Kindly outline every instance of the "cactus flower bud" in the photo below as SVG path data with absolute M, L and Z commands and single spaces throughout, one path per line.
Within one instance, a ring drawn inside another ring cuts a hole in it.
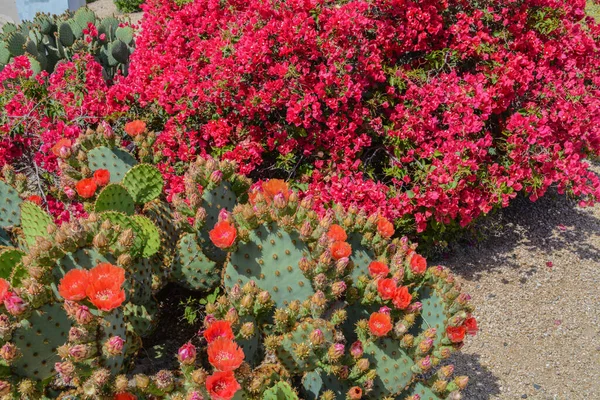
M 165 391 L 169 391 L 173 388 L 174 381 L 173 372 L 166 370 L 159 370 L 154 377 L 154 381 L 158 389 Z
M 76 309 L 75 314 L 75 319 L 77 323 L 81 325 L 85 325 L 90 323 L 92 322 L 94 318 L 90 311 L 88 307 L 83 305 L 81 305 Z
M 277 209 L 284 209 L 287 205 L 287 201 L 285 195 L 282 193 L 277 193 L 273 198 L 273 203 Z
M 351 388 L 350 389 L 347 394 L 347 399 L 352 400 L 360 400 L 362 397 L 362 390 L 360 387 L 356 386 L 355 386 Z
M 128 378 L 124 375 L 117 375 L 115 378 L 115 392 L 117 393 L 121 393 L 126 392 L 128 388 L 129 382 Z
M 401 336 L 405 334 L 408 330 L 406 324 L 401 321 L 400 321 L 396 323 L 394 327 L 394 331 L 397 336 Z
M 311 225 L 310 222 L 311 221 L 305 221 L 302 225 L 300 229 L 300 235 L 304 237 L 310 237 L 310 234 L 311 236 L 313 230 Z
M 240 304 L 242 308 L 249 309 L 251 309 L 253 305 L 253 296 L 250 294 L 246 294 L 242 299 Z
M 109 244 L 108 238 L 101 232 L 100 231 L 93 239 L 93 246 L 97 249 L 102 249 L 108 246 Z
M 193 365 L 196 360 L 196 347 L 189 342 L 180 347 L 178 351 L 178 359 L 181 364 L 186 365 Z
M 68 199 L 73 200 L 77 195 L 77 193 L 75 191 L 75 190 L 68 186 L 64 186 L 63 190 Z
M 36 390 L 36 384 L 32 381 L 28 379 L 25 379 L 20 382 L 18 386 L 18 390 L 21 395 L 25 398 L 29 398 L 33 396 L 35 394 Z
M 422 370 L 420 371 L 427 372 L 432 366 L 431 357 L 429 355 L 417 361 L 416 365 Z
M 302 257 L 299 262 L 299 267 L 302 272 L 306 272 L 310 270 L 312 266 L 309 260 L 304 257 Z
M 464 390 L 467 386 L 469 379 L 469 377 L 467 376 L 458 376 L 453 380 L 460 390 Z
M 118 239 L 119 244 L 124 247 L 130 247 L 133 245 L 134 241 L 134 234 L 133 229 L 129 228 L 122 232 Z
M 370 365 L 369 360 L 365 358 L 362 358 L 358 360 L 356 364 L 357 368 L 362 372 L 366 372 L 369 369 Z
M 73 363 L 69 361 L 65 361 L 67 362 L 59 362 L 55 363 L 55 369 L 57 373 L 61 375 L 64 380 L 68 380 L 68 379 L 73 377 L 75 371 L 75 367 Z
M 414 336 L 410 334 L 406 334 L 402 337 L 401 342 L 401 346 L 405 348 L 411 348 L 414 344 Z
M 361 358 L 364 352 L 363 348 L 362 343 L 361 341 L 356 341 L 351 345 L 350 350 L 350 354 L 355 358 Z
M 319 346 L 324 343 L 325 339 L 323 332 L 319 329 L 314 329 L 310 334 L 309 339 L 312 345 L 317 346 Z
M 433 345 L 433 339 L 427 338 L 420 342 L 418 346 L 421 353 L 424 354 L 428 353 L 431 349 Z
M 143 374 L 136 374 L 134 377 L 135 386 L 139 389 L 143 391 L 144 391 L 148 388 L 150 384 L 150 380 L 148 376 Z
M 104 386 L 109 380 L 111 376 L 111 374 L 109 370 L 105 368 L 99 368 L 101 369 L 96 369 L 93 373 L 91 377 L 92 382 L 98 387 Z
M 217 170 L 216 170 L 211 173 L 209 180 L 217 185 L 221 183 L 223 178 L 223 174 L 221 171 Z
M 246 322 L 241 326 L 240 331 L 241 336 L 247 339 L 251 338 L 254 335 L 255 331 L 255 326 L 253 322 Z
M 262 305 L 264 305 L 270 302 L 271 298 L 270 293 L 267 291 L 262 291 L 258 294 L 257 299 L 258 303 Z
M 407 313 L 414 313 L 418 312 L 422 310 L 422 303 L 420 302 L 413 302 L 415 303 L 411 303 L 406 310 Z
M 68 337 L 69 342 L 77 343 L 82 341 L 87 337 L 88 333 L 86 329 L 78 327 L 71 327 L 69 331 L 69 335 Z
M 11 385 L 9 382 L 2 380 L 0 380 L 0 396 L 6 396 L 10 395 L 11 389 Z
M 4 300 L 4 305 L 10 314 L 16 316 L 20 315 L 26 310 L 27 304 L 18 296 L 14 292 L 9 292 Z
M 328 355 L 331 360 L 335 361 L 342 357 L 344 354 L 345 349 L 343 344 L 339 343 L 338 343 L 331 345 L 328 351 Z
M 10 334 L 11 330 L 11 325 L 9 317 L 5 314 L 0 314 L 0 338 L 5 338 Z
M 83 344 L 78 344 L 71 346 L 69 349 L 69 355 L 76 361 L 81 361 L 85 360 L 88 356 L 89 354 L 89 350 L 87 346 Z
M 125 341 L 119 336 L 111 336 L 104 344 L 104 349 L 108 355 L 112 356 L 116 356 L 122 353 Z
M 460 391 L 453 391 L 448 395 L 446 399 L 449 400 L 462 400 L 463 397 Z
M 15 360 L 19 357 L 19 351 L 18 349 L 13 343 L 7 342 L 0 349 L 0 357 L 9 364 Z
M 130 254 L 126 253 L 122 253 L 117 259 L 117 263 L 120 267 L 125 268 L 126 268 L 132 265 L 133 261 L 133 260 Z
M 222 209 L 221 209 L 218 216 L 218 220 L 219 222 L 224 221 L 230 222 L 231 216 L 231 214 L 227 211 L 228 210 L 224 208 Z
M 236 283 L 231 289 L 229 296 L 233 301 L 235 301 L 241 298 L 242 292 L 240 285 Z
M 343 294 L 347 287 L 346 283 L 344 281 L 334 282 L 331 288 L 332 290 L 332 294 L 337 298 L 339 298 Z
M 450 364 L 451 365 L 442 366 L 438 371 L 438 377 L 443 380 L 446 380 L 450 378 L 454 372 L 454 366 Z
M 239 318 L 237 311 L 233 308 L 229 309 L 225 316 L 225 319 L 233 324 L 237 323 L 237 322 Z
M 312 302 L 315 306 L 319 307 L 323 307 L 326 304 L 327 300 L 324 293 L 323 292 L 319 290 L 312 296 Z
M 320 273 L 313 278 L 313 283 L 315 288 L 318 289 L 325 289 L 325 288 L 327 284 L 327 278 L 325 274 L 324 273 Z

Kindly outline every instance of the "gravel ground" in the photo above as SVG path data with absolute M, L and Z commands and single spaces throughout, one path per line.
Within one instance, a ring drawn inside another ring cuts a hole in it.
M 518 199 L 508 208 L 482 223 L 482 229 L 487 232 L 487 237 L 469 244 L 457 244 L 439 263 L 450 267 L 459 278 L 465 291 L 472 295 L 480 330 L 477 336 L 470 339 L 455 360 L 458 374 L 470 375 L 471 380 L 464 397 L 468 400 L 509 399 L 600 399 L 600 205 L 590 208 L 582 209 L 563 197 L 551 193 L 534 204 L 526 199 Z
M 125 15 L 131 18 L 131 22 L 135 24 L 139 22 L 143 16 L 143 12 L 124 14 L 119 13 L 113 1 L 114 0 L 97 0 L 88 3 L 87 6 L 96 13 L 99 17 L 103 18 L 107 16 L 115 15 L 120 16 Z

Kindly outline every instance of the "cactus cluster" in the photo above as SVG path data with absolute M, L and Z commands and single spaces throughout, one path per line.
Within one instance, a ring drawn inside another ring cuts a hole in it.
M 134 47 L 134 30 L 114 17 L 98 18 L 93 11 L 87 8 L 80 8 L 74 13 L 68 11 L 61 15 L 37 14 L 33 21 L 26 21 L 18 25 L 10 23 L 3 26 L 0 35 L 0 71 L 9 63 L 12 58 L 24 55 L 28 57 L 33 71 L 37 73 L 44 71 L 52 72 L 59 61 L 71 59 L 77 53 L 83 52 L 93 54 L 103 67 L 103 72 L 106 79 L 112 78 L 117 71 L 127 74 L 129 59 Z
M 8 170 L 0 191 L 7 201 L 0 214 L 5 247 L 0 247 L 0 358 L 7 372 L 0 376 L 0 398 L 111 398 L 226 399 L 410 399 L 459 399 L 468 378 L 452 376 L 454 368 L 445 361 L 462 344 L 465 334 L 477 331 L 470 304 L 449 272 L 441 267 L 429 267 L 406 238 L 393 238 L 393 226 L 380 216 L 334 207 L 321 216 L 313 210 L 311 197 L 302 198 L 281 180 L 269 180 L 250 188 L 250 181 L 236 173 L 235 163 L 202 158 L 191 164 L 183 177 L 183 190 L 173 195 L 170 204 L 164 200 L 162 175 L 149 162 L 148 144 L 153 140 L 151 132 L 137 135 L 126 151 L 108 125 L 87 132 L 74 142 L 64 141 L 52 150 L 59 155 L 60 181 L 52 195 L 67 202 L 82 203 L 88 215 L 57 226 L 41 205 L 28 199 L 20 179 Z M 169 281 L 204 294 L 221 285 L 226 293 L 207 305 L 201 336 L 206 349 L 186 343 L 176 355 L 181 367 L 176 371 L 160 370 L 154 376 L 128 375 L 131 359 L 157 322 L 155 294 Z

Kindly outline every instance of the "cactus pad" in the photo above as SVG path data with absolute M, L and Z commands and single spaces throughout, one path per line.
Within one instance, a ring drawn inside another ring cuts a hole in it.
M 103 220 L 107 220 L 114 224 L 121 226 L 122 230 L 132 229 L 134 233 L 134 243 L 131 249 L 131 256 L 134 258 L 138 257 L 141 255 L 144 248 L 146 239 L 142 228 L 130 217 L 124 214 L 112 211 L 108 211 L 99 215 Z
M 254 230 L 250 231 L 250 241 L 246 243 L 240 243 L 237 250 L 231 253 L 224 275 L 224 284 L 227 291 L 236 283 L 242 285 L 251 280 L 255 281 L 257 285 L 270 293 L 277 307 L 285 307 L 291 300 L 298 300 L 303 301 L 311 297 L 315 293 L 309 280 L 303 274 L 298 265 L 301 259 L 308 254 L 308 249 L 295 232 L 288 233 L 278 228 L 277 224 L 273 223 L 268 225 L 263 225 Z
M 22 201 L 16 190 L 9 185 L 2 181 L 0 181 L 0 199 L 2 199 L 2 203 L 0 206 L 0 228 L 17 225 L 20 225 L 21 217 L 21 213 L 20 206 Z
M 160 234 L 156 226 L 149 218 L 142 215 L 136 215 L 131 217 L 141 228 L 143 230 L 146 240 L 143 251 L 142 255 L 145 259 L 151 257 L 157 253 L 161 245 L 161 241 Z
M 118 211 L 131 216 L 135 210 L 135 205 L 132 197 L 124 186 L 117 184 L 109 184 L 99 194 L 95 204 L 95 212 L 112 211 Z
M 58 38 L 60 42 L 63 46 L 70 46 L 74 44 L 75 38 L 71 25 L 67 22 L 62 22 L 58 27 Z
M 13 57 L 16 57 L 24 54 L 25 52 L 26 37 L 22 34 L 18 32 L 11 32 L 6 39 L 8 49 L 10 53 Z
M 115 32 L 116 38 L 117 38 L 123 42 L 128 45 L 132 43 L 134 35 L 134 30 L 130 27 L 126 26 L 124 27 L 118 27 Z
M 377 377 L 374 382 L 372 395 L 376 398 L 382 398 L 399 394 L 410 384 L 413 378 L 413 373 L 410 369 L 414 364 L 410 356 L 408 356 L 405 350 L 400 347 L 400 341 L 396 339 L 386 338 L 364 344 L 364 354 L 369 360 L 371 365 L 376 369 Z
M 312 348 L 306 357 L 299 357 L 296 351 L 297 344 L 309 344 L 309 335 L 316 329 L 320 329 L 324 336 L 324 343 L 333 343 L 334 335 L 333 327 L 326 320 L 311 320 L 309 319 L 297 325 L 292 332 L 284 334 L 279 346 L 276 350 L 276 355 L 285 368 L 291 373 L 299 373 L 307 371 L 311 371 L 317 368 L 320 359 Z
M 29 201 L 21 203 L 21 224 L 26 241 L 30 245 L 34 244 L 37 237 L 48 237 L 49 235 L 47 230 L 49 225 L 54 225 L 53 218 L 40 207 L 34 203 Z
M 123 308 L 123 312 L 128 325 L 128 329 L 133 331 L 139 336 L 144 337 L 149 335 L 155 327 L 157 320 L 154 318 L 157 312 L 157 306 L 152 300 L 145 305 L 138 305 L 131 303 L 127 303 Z
M 177 245 L 177 247 L 171 273 L 172 280 L 179 283 L 188 288 L 195 290 L 208 290 L 216 286 L 220 281 L 221 269 L 217 267 L 215 262 L 210 260 L 203 254 L 202 250 L 197 241 L 196 234 L 189 233 L 182 236 Z
M 33 311 L 30 317 L 22 322 L 22 326 L 13 333 L 13 341 L 22 353 L 22 357 L 17 360 L 12 367 L 17 375 L 43 381 L 54 374 L 54 364 L 61 360 L 56 353 L 56 349 L 67 341 L 69 331 L 71 323 L 62 307 L 62 303 L 55 303 L 46 305 Z
M 327 374 L 321 369 L 316 369 L 318 370 L 307 372 L 302 379 L 302 384 L 305 400 L 317 400 L 322 393 L 328 390 L 333 391 L 335 395 L 334 399 L 346 399 L 346 395 L 349 389 L 348 385 L 343 383 L 335 376 Z
M 123 287 L 128 295 L 127 298 L 132 302 L 138 304 L 145 304 L 149 302 L 152 295 L 152 266 L 149 260 L 145 259 L 141 259 L 141 260 L 133 264 L 128 270 L 126 275 L 128 279 Z
M 25 253 L 17 249 L 11 248 L 0 248 L 0 277 L 9 281 L 12 277 L 16 267 L 18 265 Z
M 298 400 L 298 396 L 293 389 L 288 383 L 279 381 L 275 386 L 270 388 L 263 393 L 262 400 Z
M 436 290 L 429 286 L 423 286 L 419 292 L 419 300 L 422 304 L 422 309 L 419 317 L 415 322 L 414 328 L 418 327 L 418 331 L 421 332 L 432 327 L 436 329 L 436 340 L 434 341 L 434 345 L 439 345 L 443 337 L 445 330 L 447 316 L 445 311 L 443 299 L 439 295 Z
M 123 312 L 119 307 L 108 313 L 103 313 L 103 323 L 100 328 L 101 334 L 100 343 L 103 343 L 107 339 L 113 336 L 118 336 L 125 340 L 122 354 L 104 359 L 104 363 L 105 367 L 109 368 L 113 374 L 118 374 L 121 370 L 123 366 L 125 358 L 125 355 L 129 347 L 129 344 L 127 338 L 127 330 Z
M 110 149 L 103 146 L 92 149 L 88 154 L 88 162 L 89 168 L 93 171 L 100 169 L 107 169 L 110 173 L 110 183 L 117 183 L 121 182 L 126 172 L 130 170 L 137 163 L 135 159 L 131 154 L 124 150 L 118 149 Z
M 410 396 L 418 395 L 420 400 L 441 400 L 441 398 L 433 392 L 430 388 L 426 386 L 421 382 L 417 382 L 398 398 L 404 399 Z
M 123 179 L 123 184 L 132 196 L 136 204 L 144 204 L 157 198 L 161 194 L 164 183 L 161 172 L 157 168 L 148 164 L 141 164 L 133 167 L 126 173 Z
M 368 275 L 368 267 L 372 260 L 373 261 L 375 257 L 373 253 L 370 249 L 365 248 L 361 243 L 361 235 L 357 233 L 352 233 L 349 237 L 348 241 L 352 248 L 352 253 L 350 259 L 354 265 L 351 276 L 355 282 L 357 281 L 359 276 L 364 275 Z

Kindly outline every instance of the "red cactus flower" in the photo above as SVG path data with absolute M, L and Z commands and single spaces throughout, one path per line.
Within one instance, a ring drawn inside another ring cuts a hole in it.
M 97 282 L 93 282 L 88 285 L 86 293 L 91 303 L 100 310 L 107 312 L 119 307 L 125 300 L 125 291 L 118 286 L 105 281 L 101 281 Z
M 241 387 L 235 378 L 233 372 L 229 371 L 225 372 L 216 372 L 206 379 L 206 388 L 212 400 L 228 400 L 232 399 L 237 391 L 241 389 Z
M 385 263 L 377 261 L 373 261 L 369 264 L 368 268 L 370 276 L 374 278 L 379 277 L 384 277 L 388 275 L 389 273 L 389 269 L 387 265 Z
M 271 179 L 262 183 L 262 187 L 263 193 L 267 203 L 270 203 L 277 194 L 282 194 L 286 201 L 289 199 L 289 188 L 288 184 L 284 181 L 280 179 Z
M 347 234 L 343 227 L 337 224 L 332 224 L 327 233 L 327 235 L 331 240 L 336 241 L 346 241 L 347 239 Z
M 140 120 L 136 120 L 126 123 L 124 129 L 127 134 L 133 137 L 134 137 L 142 133 L 146 130 L 146 123 Z
M 383 300 L 388 300 L 393 298 L 396 292 L 397 286 L 396 282 L 392 279 L 381 279 L 377 281 L 377 289 L 380 296 Z
M 369 321 L 369 328 L 372 334 L 379 337 L 385 336 L 389 332 L 390 332 L 392 328 L 391 317 L 388 313 L 382 313 L 376 312 L 371 315 Z
M 363 393 L 361 388 L 357 386 L 353 386 L 348 392 L 347 394 L 347 398 L 351 400 L 359 400 L 363 397 L 362 396 Z
M 118 393 L 113 396 L 113 400 L 137 400 L 137 396 L 127 392 L 122 392 L 124 393 Z
M 41 206 L 43 202 L 43 200 L 41 196 L 37 195 L 30 195 L 26 200 L 34 203 Z
M 409 292 L 408 288 L 406 286 L 402 286 L 397 288 L 392 301 L 395 307 L 402 310 L 406 309 L 409 306 L 412 299 L 412 295 Z
M 385 238 L 390 238 L 394 233 L 395 232 L 393 224 L 385 218 L 381 216 L 378 220 L 377 226 L 377 230 L 380 235 Z
M 418 254 L 415 253 L 411 258 L 410 263 L 410 267 L 411 271 L 415 274 L 422 274 L 426 271 L 427 267 L 427 263 L 426 259 L 422 256 Z
M 98 186 L 103 186 L 107 185 L 110 181 L 110 173 L 108 170 L 104 169 L 99 169 L 94 172 L 93 177 L 93 178 L 95 182 Z
M 465 320 L 463 325 L 466 329 L 468 335 L 474 336 L 477 333 L 478 329 L 477 321 L 474 317 L 470 317 Z
M 331 254 L 334 259 L 337 260 L 341 258 L 348 257 L 350 256 L 352 250 L 350 245 L 346 242 L 342 241 L 335 241 L 331 246 L 330 251 L 331 249 Z
M 64 148 L 70 150 L 72 143 L 70 139 L 65 138 L 61 138 L 61 139 L 57 141 L 55 145 L 51 148 L 51 152 L 57 157 L 61 157 L 61 154 L 65 155 L 65 150 L 60 150 Z
M 225 338 L 231 340 L 235 338 L 229 321 L 219 320 L 212 323 L 204 332 L 204 336 L 208 343 L 212 342 L 218 338 Z
M 226 221 L 222 221 L 217 223 L 213 229 L 209 232 L 209 236 L 214 245 L 222 249 L 224 249 L 232 246 L 237 236 L 237 232 L 235 226 Z
M 97 189 L 97 185 L 93 178 L 86 178 L 81 180 L 76 184 L 75 188 L 79 196 L 83 198 L 90 198 L 94 196 Z
M 4 301 L 9 295 L 10 291 L 10 284 L 4 279 L 0 278 L 0 302 Z
M 105 284 L 111 283 L 119 287 L 125 282 L 125 271 L 123 268 L 113 265 L 109 263 L 100 263 L 89 271 L 90 282 L 95 283 L 103 282 Z
M 449 340 L 453 343 L 459 343 L 463 341 L 466 333 L 467 332 L 467 328 L 465 326 L 461 326 L 457 327 L 448 326 L 446 329 L 446 333 Z
M 224 338 L 217 338 L 208 345 L 207 351 L 209 363 L 215 367 L 218 371 L 232 371 L 238 368 L 244 360 L 244 352 L 234 341 Z
M 89 284 L 89 271 L 82 269 L 72 269 L 66 273 L 64 277 L 61 280 L 58 287 L 59 293 L 65 300 L 78 301 L 86 298 L 86 291 Z

